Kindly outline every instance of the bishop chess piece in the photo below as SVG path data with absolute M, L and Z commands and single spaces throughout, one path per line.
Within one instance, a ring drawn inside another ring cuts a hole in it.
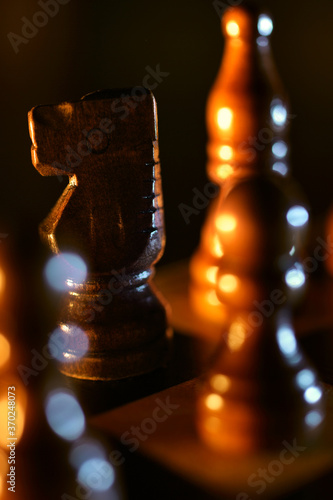
M 293 208 L 284 192 L 270 174 L 245 175 L 236 183 L 227 184 L 225 197 L 219 209 L 219 236 L 224 252 L 217 275 L 217 296 L 224 303 L 227 312 L 228 324 L 212 366 L 206 377 L 198 402 L 197 415 L 197 426 L 202 440 L 217 451 L 237 454 L 250 453 L 265 449 L 281 449 L 283 441 L 296 440 L 301 445 L 307 447 L 319 438 L 324 418 L 323 392 L 316 374 L 302 353 L 295 335 L 290 312 L 296 282 L 301 285 L 295 278 L 296 257 L 292 250 L 294 229 L 290 221 Z
M 273 30 L 273 22 L 269 16 L 244 5 L 227 9 L 222 19 L 222 29 L 226 42 L 221 66 L 207 102 L 206 122 L 209 141 L 207 147 L 207 172 L 210 179 L 220 187 L 219 194 L 210 207 L 202 232 L 200 246 L 191 260 L 190 271 L 191 276 L 190 297 L 193 310 L 205 319 L 220 324 L 225 317 L 225 310 L 215 293 L 217 269 L 224 250 L 221 246 L 216 225 L 219 214 L 218 207 L 225 194 L 224 186 L 227 180 L 232 177 L 236 179 L 239 171 L 244 169 L 255 173 L 258 169 L 259 158 L 272 170 L 282 177 L 289 175 L 287 136 L 290 118 L 287 99 L 272 57 L 269 38 Z
M 32 143 L 32 160 L 35 167 L 42 175 L 69 176 L 69 184 L 49 215 L 40 226 L 41 236 L 55 254 L 61 255 L 69 270 L 65 285 L 66 292 L 57 330 L 63 338 L 64 347 L 60 353 L 61 371 L 72 377 L 97 380 L 115 380 L 147 373 L 164 364 L 170 335 L 167 320 L 166 305 L 152 283 L 154 265 L 161 257 L 165 243 L 162 194 L 158 140 L 156 102 L 151 92 L 143 88 L 99 91 L 86 96 L 79 101 L 34 107 L 29 114 L 29 127 Z M 83 260 L 89 271 L 82 283 L 76 279 L 73 267 L 66 256 L 73 254 Z

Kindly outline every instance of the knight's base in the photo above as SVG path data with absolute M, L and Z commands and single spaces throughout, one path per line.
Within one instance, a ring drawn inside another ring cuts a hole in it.
M 76 361 L 69 360 L 67 363 L 61 363 L 59 369 L 64 375 L 78 379 L 91 380 L 102 380 L 106 381 L 113 380 L 119 380 L 142 375 L 153 371 L 166 365 L 168 361 L 172 339 L 172 331 L 170 328 L 165 336 L 161 337 L 146 345 L 129 350 L 121 350 L 106 352 L 102 355 L 98 356 L 92 354 L 88 357 L 83 357 Z

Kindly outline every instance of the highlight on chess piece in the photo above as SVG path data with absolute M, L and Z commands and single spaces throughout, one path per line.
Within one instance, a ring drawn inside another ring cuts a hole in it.
M 213 363 L 206 377 L 198 400 L 197 413 L 197 427 L 201 438 L 210 447 L 220 452 L 235 454 L 251 453 L 266 449 L 280 449 L 283 440 L 295 440 L 306 448 L 320 439 L 325 413 L 322 389 L 315 372 L 302 353 L 295 335 L 290 312 L 295 287 L 303 287 L 305 276 L 295 275 L 295 254 L 291 250 L 293 246 L 293 228 L 289 199 L 271 175 L 257 174 L 243 177 L 239 182 L 230 187 L 219 209 L 219 236 L 224 252 L 217 275 L 217 296 L 225 305 L 228 315 L 228 325 Z
M 32 163 L 42 175 L 69 176 L 69 184 L 49 215 L 40 226 L 41 237 L 56 255 L 47 265 L 46 275 L 55 288 L 66 290 L 57 330 L 52 334 L 50 348 L 61 363 L 61 371 L 67 375 L 81 379 L 114 380 L 135 376 L 152 371 L 165 363 L 171 333 L 167 321 L 166 304 L 153 285 L 154 264 L 161 258 L 165 244 L 163 208 L 158 139 L 156 102 L 152 93 L 144 88 L 98 91 L 83 97 L 79 102 L 65 102 L 58 105 L 37 106 L 29 112 L 29 127 L 32 144 Z
M 266 166 L 281 177 L 289 176 L 287 135 L 289 126 L 288 102 L 271 54 L 269 38 L 273 30 L 273 22 L 269 15 L 257 12 L 256 9 L 242 5 L 227 9 L 222 19 L 222 28 L 226 43 L 220 69 L 207 101 L 206 120 L 209 140 L 207 146 L 207 172 L 210 179 L 220 187 L 218 198 L 211 203 L 202 232 L 200 246 L 192 258 L 190 266 L 191 281 L 190 290 L 190 299 L 193 310 L 199 315 L 208 320 L 220 324 L 225 318 L 225 310 L 215 293 L 217 269 L 224 250 L 219 239 L 217 226 L 219 216 L 218 207 L 225 194 L 224 186 L 228 178 L 237 178 L 238 172 L 244 169 L 254 172 L 258 171 L 258 159 L 262 158 Z

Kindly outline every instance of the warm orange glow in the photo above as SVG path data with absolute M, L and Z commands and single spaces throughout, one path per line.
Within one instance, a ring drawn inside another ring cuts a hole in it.
M 220 279 L 218 283 L 219 289 L 223 292 L 227 293 L 231 293 L 235 291 L 237 289 L 238 285 L 238 280 L 235 275 L 228 274 L 224 274 Z
M 257 156 L 259 152 L 256 148 L 242 147 L 249 144 L 249 138 L 258 136 L 258 119 L 256 108 L 251 102 L 257 102 L 257 88 L 253 66 L 257 61 L 252 59 L 252 49 L 256 44 L 256 34 L 252 14 L 241 8 L 227 11 L 222 20 L 221 27 L 226 38 L 223 59 L 216 79 L 207 100 L 206 121 L 208 135 L 207 152 L 207 172 L 211 181 L 218 185 L 220 189 L 212 203 L 201 236 L 200 247 L 191 263 L 190 273 L 191 277 L 190 300 L 196 314 L 205 320 L 208 324 L 226 321 L 228 308 L 224 301 L 232 302 L 233 306 L 239 305 L 246 295 L 243 284 L 239 282 L 236 292 L 232 295 L 225 295 L 232 293 L 229 281 L 227 293 L 220 292 L 216 284 L 215 273 L 212 268 L 218 266 L 225 273 L 234 272 L 223 268 L 226 264 L 225 253 L 234 251 L 236 239 L 239 235 L 241 227 L 244 223 L 237 210 L 223 205 L 223 201 L 232 184 L 226 184 L 230 180 L 237 179 L 237 173 L 250 167 L 257 168 Z
M 217 279 L 217 275 L 218 267 L 216 266 L 212 266 L 208 268 L 206 272 L 206 276 L 209 282 L 213 284 L 216 284 Z
M 223 255 L 223 250 L 218 237 L 217 235 L 214 235 L 213 242 L 213 246 L 212 251 L 214 256 L 218 258 L 222 257 Z
M 207 301 L 210 305 L 215 306 L 220 306 L 220 302 L 216 294 L 215 290 L 212 290 L 208 292 L 206 298 L 207 296 Z
M 235 322 L 231 324 L 227 340 L 228 346 L 232 351 L 236 351 L 240 349 L 244 343 L 244 342 L 246 338 L 246 332 L 245 328 L 242 324 L 238 322 Z
M 21 438 L 23 433 L 25 421 L 26 407 L 26 394 L 21 386 L 19 390 L 23 392 L 18 392 L 18 387 L 16 383 L 16 391 L 15 424 L 15 437 L 17 438 L 16 443 L 17 444 Z M 4 395 L 0 401 L 0 447 L 6 448 L 8 441 L 7 439 L 8 435 L 8 421 L 7 417 L 8 413 L 8 404 L 7 395 L 8 394 Z
M 231 109 L 226 107 L 225 107 L 218 110 L 217 119 L 219 127 L 223 130 L 228 130 L 231 126 L 233 119 L 233 113 Z
M 233 156 L 233 151 L 232 147 L 226 145 L 219 147 L 219 155 L 222 160 L 227 160 L 225 161 L 231 160 L 231 159 Z
M 0 451 L 0 498 L 4 498 L 2 496 L 4 492 L 4 486 L 6 483 L 6 475 L 9 468 L 8 461 L 8 457 L 5 451 L 1 450 Z
M 236 227 L 237 226 L 237 222 L 234 216 L 226 214 L 222 214 L 224 215 L 219 216 L 216 221 L 216 225 L 217 229 L 223 232 L 229 232 L 233 231 Z
M 4 288 L 5 284 L 5 275 L 2 269 L 0 267 L 0 292 L 2 292 Z
M 217 432 L 219 431 L 221 426 L 221 422 L 219 418 L 215 416 L 209 416 L 211 417 L 207 417 L 204 421 L 204 425 L 208 432 Z
M 228 164 L 224 164 L 217 167 L 217 175 L 220 179 L 224 180 L 228 178 L 229 176 L 233 174 L 234 170 L 232 166 Z
M 200 398 L 198 403 L 197 418 L 197 426 L 199 434 L 204 443 L 218 452 L 226 453 L 230 455 L 235 454 L 239 457 L 243 454 L 253 454 L 258 451 L 258 446 L 257 433 L 255 432 L 258 416 L 248 405 L 234 403 L 230 400 L 223 400 L 222 408 L 215 412 L 207 407 L 206 402 L 206 398 Z
M 224 309 L 219 300 L 216 294 L 216 281 L 218 266 L 218 260 L 223 254 L 218 239 L 212 230 L 214 228 L 210 228 L 203 235 L 205 246 L 203 251 L 194 255 L 190 264 L 190 270 L 192 281 L 189 293 L 189 298 L 193 312 L 210 323 L 217 323 L 221 329 L 226 319 Z M 209 327 L 206 334 L 209 335 L 208 331 Z M 208 258 L 205 258 L 207 254 Z
M 216 394 L 210 394 L 206 397 L 205 401 L 205 405 L 206 405 L 208 409 L 215 411 L 216 411 L 220 410 L 223 406 L 224 402 L 222 397 L 220 395 Z
M 239 25 L 234 21 L 229 21 L 226 26 L 226 30 L 229 36 L 236 37 L 239 35 L 240 31 Z
M 216 375 L 211 376 L 210 383 L 213 389 L 220 393 L 224 393 L 225 392 L 229 389 L 230 385 L 230 378 L 224 375 L 220 374 L 216 374 Z
M 207 322 L 207 327 L 204 331 L 201 329 L 199 334 L 204 334 L 207 338 L 211 337 L 214 341 L 218 341 L 220 339 L 221 329 L 227 328 L 228 324 L 227 319 L 227 314 L 225 306 L 221 304 L 214 289 L 216 285 L 214 286 L 206 281 L 206 285 L 200 286 L 196 283 L 198 282 L 193 283 L 190 289 L 189 298 L 193 314 L 194 328 L 198 327 L 198 331 L 202 322 L 196 324 L 196 319 L 200 317 L 202 320 Z
M 6 364 L 10 357 L 10 353 L 11 349 L 10 348 L 10 344 L 4 335 L 0 334 L 0 367 L 1 367 Z

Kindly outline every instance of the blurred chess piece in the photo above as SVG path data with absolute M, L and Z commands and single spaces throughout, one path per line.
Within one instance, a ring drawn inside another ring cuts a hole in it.
M 165 303 L 153 286 L 154 265 L 161 257 L 165 243 L 162 193 L 158 141 L 156 103 L 151 91 L 138 87 L 134 89 L 110 90 L 95 92 L 76 102 L 67 102 L 52 106 L 37 106 L 29 112 L 29 126 L 32 143 L 32 162 L 41 175 L 69 176 L 70 181 L 58 202 L 40 227 L 41 236 L 57 256 L 48 267 L 49 281 L 61 279 L 61 273 L 66 274 L 63 288 L 66 292 L 56 335 L 64 343 L 60 353 L 61 371 L 72 377 L 97 380 L 117 380 L 149 372 L 164 364 L 168 347 L 169 332 Z
M 20 298 L 25 296 L 22 285 L 22 276 L 18 276 L 19 263 L 15 257 L 15 251 L 9 258 L 9 249 L 6 242 L 0 249 L 0 500 L 20 500 L 45 499 L 52 500 L 87 497 L 91 500 L 122 500 L 125 496 L 122 481 L 122 474 L 119 462 L 114 462 L 109 440 L 107 445 L 106 438 L 89 427 L 84 411 L 75 395 L 63 386 L 64 378 L 52 363 L 48 363 L 48 351 L 44 341 L 38 342 L 32 331 L 39 330 L 38 322 L 31 322 L 31 315 L 26 313 L 25 301 Z
M 288 176 L 289 169 L 288 162 L 289 149 L 286 140 L 290 118 L 287 99 L 275 67 L 270 48 L 269 38 L 273 30 L 273 22 L 268 15 L 257 12 L 254 8 L 239 6 L 227 10 L 222 19 L 222 28 L 226 43 L 220 69 L 208 98 L 206 119 L 209 141 L 207 147 L 208 160 L 207 171 L 209 178 L 220 187 L 218 198 L 211 205 L 202 233 L 200 246 L 191 260 L 190 271 L 191 275 L 190 298 L 193 309 L 203 318 L 220 324 L 225 318 L 224 308 L 218 299 L 215 292 L 217 268 L 224 251 L 218 237 L 217 224 L 220 202 L 224 197 L 226 180 L 237 176 L 240 171 L 246 170 L 256 173 L 259 160 L 280 177 Z
M 198 401 L 197 416 L 197 427 L 202 440 L 217 451 L 237 454 L 250 453 L 267 448 L 279 449 L 284 441 L 292 440 L 305 447 L 315 442 L 320 435 L 324 414 L 322 391 L 316 374 L 302 353 L 295 335 L 291 319 L 290 310 L 295 288 L 304 286 L 305 276 L 295 273 L 295 255 L 289 252 L 293 245 L 293 227 L 290 223 L 290 201 L 271 174 L 258 174 L 244 177 L 238 183 L 231 185 L 219 209 L 219 236 L 224 252 L 217 275 L 217 296 L 225 305 L 228 315 L 228 326 L 212 366 L 207 375 Z
M 18 500 L 23 500 L 23 494 L 17 494 L 19 478 L 18 457 L 22 449 L 22 438 L 25 431 L 27 416 L 28 396 L 26 387 L 19 375 L 19 363 L 22 352 L 22 346 L 18 343 L 14 323 L 9 316 L 12 308 L 11 300 L 13 300 L 10 280 L 15 281 L 15 273 L 12 273 L 1 251 L 0 268 L 0 499 L 9 498 L 14 494 Z

